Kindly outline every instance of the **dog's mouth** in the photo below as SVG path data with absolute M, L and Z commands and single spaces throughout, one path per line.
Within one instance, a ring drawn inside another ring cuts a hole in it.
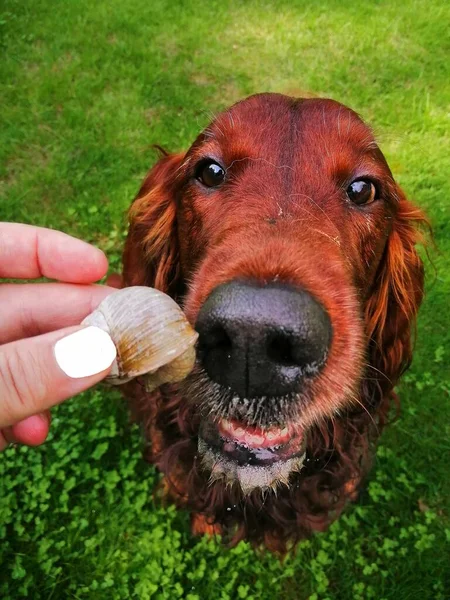
M 208 420 L 202 422 L 199 434 L 199 451 L 202 457 L 203 465 L 210 470 L 212 480 L 223 479 L 229 484 L 238 481 L 244 493 L 248 493 L 256 488 L 274 488 L 281 484 L 287 484 L 291 473 L 301 469 L 305 455 L 306 440 L 304 432 L 292 426 L 264 428 L 247 425 L 236 420 L 221 419 L 216 422 Z
M 275 427 L 268 429 L 245 425 L 235 420 L 221 419 L 218 423 L 204 422 L 201 428 L 201 438 L 214 450 L 221 453 L 224 457 L 234 461 L 239 465 L 253 465 L 264 466 L 270 465 L 280 460 L 287 460 L 303 452 L 304 440 L 303 432 L 294 432 L 294 427 Z
M 239 485 L 244 493 L 248 494 L 254 489 L 274 489 L 283 484 L 289 485 L 292 474 L 301 470 L 305 458 L 307 426 L 301 426 L 302 396 L 286 397 L 242 398 L 230 389 L 222 386 L 209 378 L 198 364 L 192 374 L 182 383 L 181 392 L 183 397 L 190 398 L 200 419 L 198 434 L 198 451 L 202 467 L 209 474 L 211 482 L 221 480 L 227 485 Z

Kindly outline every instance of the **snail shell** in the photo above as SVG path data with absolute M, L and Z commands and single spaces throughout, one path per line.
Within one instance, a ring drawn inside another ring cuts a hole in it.
M 144 376 L 147 390 L 151 391 L 162 384 L 180 381 L 188 375 L 195 363 L 195 345 L 198 335 L 190 325 L 181 309 L 173 299 L 158 290 L 149 287 L 135 286 L 122 289 L 106 297 L 95 310 L 83 320 L 82 325 L 92 325 L 105 330 L 111 337 L 117 349 L 117 355 L 106 381 L 115 385 L 121 385 L 138 376 Z

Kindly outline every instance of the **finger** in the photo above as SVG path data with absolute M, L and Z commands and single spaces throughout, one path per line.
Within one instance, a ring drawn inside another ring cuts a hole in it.
M 43 276 L 62 281 L 76 283 L 90 283 L 100 280 L 105 274 L 108 267 L 107 259 L 102 251 L 85 242 L 58 231 L 16 223 L 0 223 L 0 277 L 29 279 L 38 278 Z
M 36 446 L 42 444 L 48 435 L 51 419 L 49 410 L 36 415 L 30 416 L 14 425 L 3 428 L 1 432 L 5 441 L 9 444 L 16 443 L 20 443 L 31 446 Z
M 30 337 L 74 325 L 79 325 L 84 318 L 95 309 L 106 296 L 116 291 L 115 288 L 98 285 L 81 285 L 57 283 L 32 284 L 1 284 L 0 289 L 0 313 L 2 317 L 0 324 L 0 345 L 26 337 Z
M 9 444 L 9 443 L 5 438 L 3 434 L 2 430 L 0 430 L 0 452 L 7 448 L 7 447 Z
M 10 444 L 15 443 L 15 439 L 12 432 L 12 428 L 10 427 L 5 427 L 7 428 L 3 428 L 2 433 L 3 437 L 7 444 Z
M 106 281 L 106 285 L 114 288 L 121 289 L 123 286 L 123 278 L 120 274 L 116 273 L 112 273 L 107 277 Z
M 49 432 L 50 424 L 50 414 L 48 410 L 43 413 L 33 415 L 17 423 L 10 428 L 14 441 L 31 446 L 36 446 L 42 444 L 46 439 Z
M 116 355 L 116 349 L 109 335 L 98 327 L 74 328 L 56 331 L 32 338 L 6 344 L 0 347 L 0 428 L 10 426 L 34 414 L 40 413 L 54 405 L 85 390 L 98 382 L 106 376 Z

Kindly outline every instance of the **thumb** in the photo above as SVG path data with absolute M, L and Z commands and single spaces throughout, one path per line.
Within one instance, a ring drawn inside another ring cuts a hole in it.
M 123 276 L 118 273 L 114 272 L 109 275 L 106 280 L 106 286 L 112 287 L 114 288 L 121 289 L 124 287 Z
M 56 331 L 43 335 L 14 342 L 0 346 L 0 428 L 11 425 L 29 416 L 43 411 L 58 403 L 87 389 L 103 379 L 108 373 L 116 354 L 116 349 L 109 335 L 103 330 L 93 326 L 84 328 L 72 327 Z

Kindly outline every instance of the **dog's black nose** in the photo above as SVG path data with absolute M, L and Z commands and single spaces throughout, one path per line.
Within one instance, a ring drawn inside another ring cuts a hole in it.
M 233 281 L 216 287 L 206 300 L 199 313 L 196 328 L 200 335 L 199 342 L 200 355 L 203 365 L 211 379 L 232 390 L 242 397 L 271 396 L 282 396 L 300 389 L 304 377 L 314 375 L 325 362 L 332 335 L 330 318 L 322 305 L 307 292 L 287 285 L 271 284 L 263 286 L 246 281 Z

